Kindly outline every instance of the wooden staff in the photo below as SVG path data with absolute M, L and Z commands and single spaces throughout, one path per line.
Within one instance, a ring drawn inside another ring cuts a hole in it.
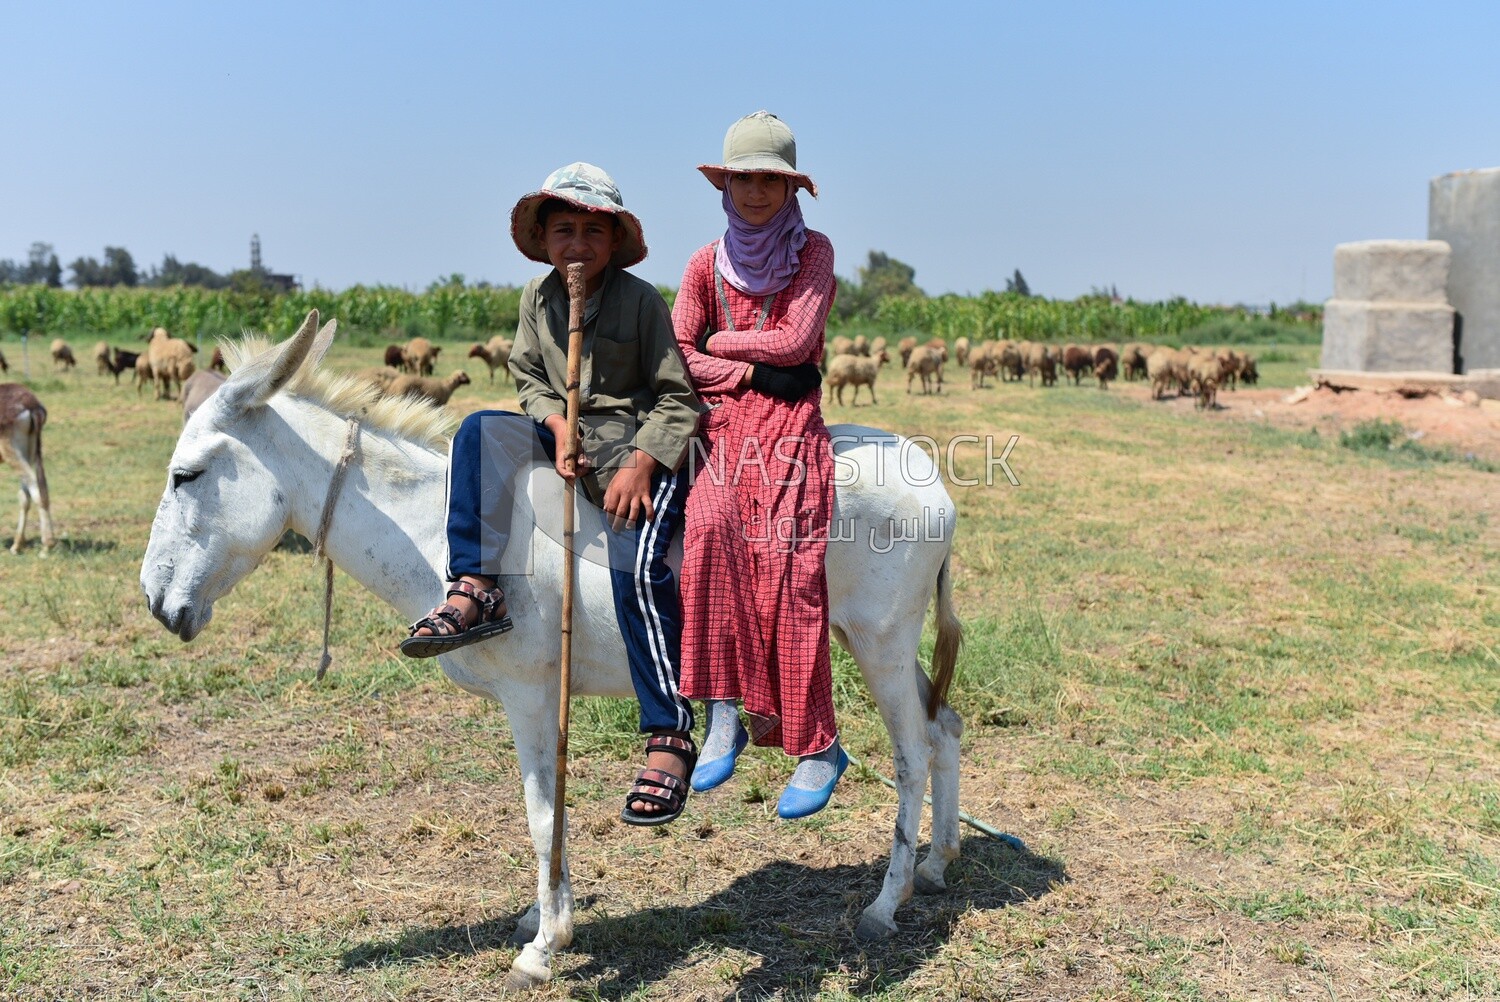
M 566 420 L 567 429 L 563 455 L 565 466 L 574 476 L 566 484 L 563 518 L 564 557 L 562 585 L 560 683 L 552 840 L 549 875 L 550 889 L 555 892 L 561 881 L 565 831 L 565 803 L 572 653 L 572 630 L 575 572 L 574 552 L 576 479 L 578 473 L 581 363 L 586 294 L 583 264 L 575 262 L 567 266 L 567 285 L 569 301 Z

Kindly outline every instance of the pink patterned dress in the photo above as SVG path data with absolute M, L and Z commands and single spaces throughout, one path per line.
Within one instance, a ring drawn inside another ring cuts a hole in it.
M 707 450 L 691 447 L 688 459 L 698 468 L 685 510 L 684 559 L 680 580 L 683 621 L 680 692 L 693 699 L 739 699 L 752 718 L 752 735 L 757 744 L 780 747 L 795 757 L 824 751 L 836 737 L 830 664 L 828 602 L 824 560 L 833 502 L 833 461 L 817 388 L 793 403 L 738 386 L 751 363 L 788 366 L 822 359 L 826 321 L 836 293 L 833 247 L 825 235 L 808 229 L 798 271 L 787 288 L 771 297 L 749 297 L 715 276 L 715 243 L 698 250 L 688 263 L 673 312 L 675 334 L 699 397 L 711 408 L 700 425 Z M 699 352 L 696 346 L 705 329 L 714 331 L 711 356 Z

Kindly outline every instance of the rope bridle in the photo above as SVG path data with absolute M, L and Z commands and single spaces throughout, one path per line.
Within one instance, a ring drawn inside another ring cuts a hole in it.
M 358 418 L 350 417 L 347 423 L 347 430 L 343 450 L 336 463 L 324 502 L 314 544 L 314 557 L 325 561 L 325 587 L 323 639 L 322 652 L 315 679 L 322 681 L 331 662 L 331 655 L 329 650 L 333 591 L 334 568 L 331 560 L 325 552 L 325 546 L 334 508 L 346 475 L 349 464 L 355 454 L 359 429 Z

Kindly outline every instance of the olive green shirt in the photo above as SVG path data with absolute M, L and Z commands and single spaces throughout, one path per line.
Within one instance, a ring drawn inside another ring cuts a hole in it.
M 594 464 L 599 497 L 613 472 L 629 461 L 638 448 L 667 470 L 679 469 L 697 428 L 701 408 L 676 341 L 670 313 L 660 293 L 651 283 L 611 266 L 605 272 L 596 315 L 585 324 L 580 382 L 580 432 L 582 449 Z M 522 408 L 538 424 L 553 414 L 565 416 L 569 305 L 565 284 L 556 269 L 529 281 L 521 294 L 519 323 L 509 366 L 515 378 Z

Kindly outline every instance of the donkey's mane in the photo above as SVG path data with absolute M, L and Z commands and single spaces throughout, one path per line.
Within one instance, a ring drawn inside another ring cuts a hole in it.
M 423 447 L 437 451 L 446 451 L 446 440 L 452 437 L 455 422 L 450 415 L 419 398 L 383 398 L 371 383 L 356 376 L 303 365 L 294 374 L 282 391 L 318 404 L 345 418 L 357 416 L 366 428 L 384 431 Z M 275 347 L 265 336 L 247 334 L 236 340 L 220 339 L 226 364 L 231 372 Z

